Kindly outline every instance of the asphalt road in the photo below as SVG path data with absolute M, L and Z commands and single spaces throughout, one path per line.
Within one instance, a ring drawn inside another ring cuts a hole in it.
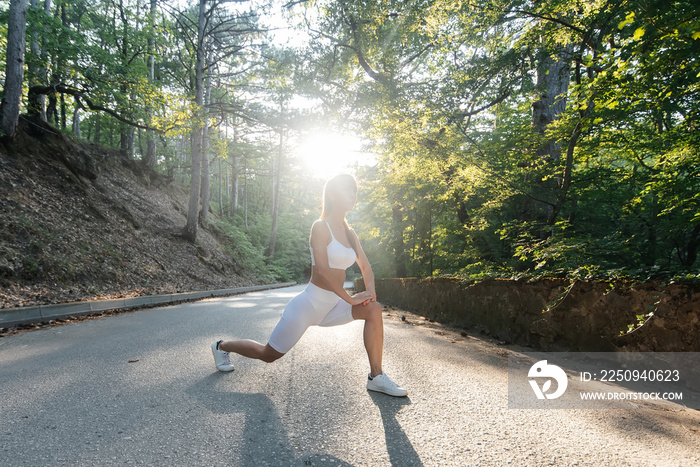
M 144 464 L 148 465 L 229 466 L 388 465 L 404 466 L 529 465 L 700 465 L 700 411 L 672 405 L 661 409 L 617 410 L 519 410 L 507 408 L 507 353 L 515 351 L 474 335 L 465 337 L 414 318 L 402 322 L 393 311 L 386 315 L 385 370 L 410 392 L 407 399 L 366 392 L 365 383 L 368 367 L 362 343 L 362 322 L 334 328 L 311 328 L 286 357 L 272 364 L 234 358 L 235 372 L 224 374 L 215 370 L 209 344 L 218 338 L 243 337 L 265 341 L 289 299 L 302 288 L 293 287 L 134 312 L 0 338 L 0 466 L 16 466 Z

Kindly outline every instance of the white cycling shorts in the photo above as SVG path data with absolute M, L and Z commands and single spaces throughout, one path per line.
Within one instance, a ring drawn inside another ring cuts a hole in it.
M 342 299 L 336 293 L 321 288 L 309 282 L 305 289 L 291 300 L 285 308 L 281 318 L 270 336 L 268 343 L 272 348 L 281 353 L 287 353 L 299 340 L 308 328 L 313 325 L 328 327 L 346 324 L 353 321 L 352 310 L 352 305 Z

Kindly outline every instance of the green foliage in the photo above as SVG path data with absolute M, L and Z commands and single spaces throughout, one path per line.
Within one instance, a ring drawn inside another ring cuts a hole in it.
M 275 254 L 273 258 L 269 258 L 266 253 L 267 244 L 270 233 L 271 217 L 261 213 L 252 217 L 247 229 L 244 224 L 244 220 L 239 216 L 214 221 L 214 226 L 222 232 L 227 238 L 227 248 L 237 263 L 252 273 L 257 279 L 268 282 L 304 281 L 310 271 L 310 255 L 308 247 L 308 236 L 311 223 L 302 226 L 293 216 L 283 216 L 278 231 Z
M 560 276 L 574 278 L 697 278 L 700 244 L 700 60 L 697 53 L 700 23 L 696 2 L 690 0 L 633 2 L 484 0 L 356 1 L 323 1 L 287 4 L 302 17 L 313 40 L 299 50 L 269 46 L 257 26 L 257 15 L 242 8 L 214 8 L 208 21 L 207 48 L 214 82 L 208 108 L 212 185 L 212 210 L 227 218 L 233 198 L 223 183 L 241 182 L 237 214 L 217 225 L 230 240 L 232 254 L 262 278 L 273 280 L 301 279 L 308 273 L 307 230 L 318 214 L 320 187 L 286 159 L 276 249 L 271 259 L 266 255 L 271 227 L 271 173 L 281 136 L 302 132 L 309 121 L 326 125 L 336 120 L 370 138 L 378 165 L 360 170 L 360 203 L 351 218 L 378 276 L 460 275 L 478 277 Z M 191 167 L 189 132 L 200 112 L 193 105 L 197 4 L 161 8 L 153 18 L 142 1 L 87 3 L 77 0 L 55 5 L 49 16 L 40 9 L 30 12 L 28 38 L 41 37 L 41 55 L 28 54 L 27 61 L 38 74 L 27 78 L 45 84 L 67 84 L 128 120 L 164 131 L 157 141 L 158 171 L 187 186 Z M 123 146 L 126 127 L 104 112 L 84 112 L 84 132 L 91 140 L 113 147 Z M 554 63 L 562 64 L 570 79 L 559 96 L 547 96 L 542 84 Z M 563 104 L 552 122 L 533 121 L 534 110 L 546 97 Z M 298 95 L 320 103 L 312 112 L 292 108 Z M 149 39 L 154 39 L 155 78 L 148 76 Z M 138 132 L 137 155 L 145 153 L 145 133 Z M 68 115 L 81 101 L 65 95 Z M 6 25 L 0 20 L 0 52 L 4 52 Z
M 694 2 L 611 4 L 596 2 L 451 2 L 428 0 L 401 10 L 396 2 L 361 3 L 351 10 L 341 1 L 326 7 L 320 37 L 337 45 L 326 49 L 337 62 L 339 46 L 346 71 L 342 100 L 359 96 L 364 107 L 364 127 L 373 137 L 380 164 L 364 173 L 362 197 L 368 200 L 360 215 L 366 247 L 374 256 L 378 275 L 425 275 L 510 276 L 514 275 L 609 278 L 697 277 L 700 240 L 700 162 L 697 136 L 700 81 L 700 63 L 697 56 L 700 22 Z M 568 60 L 571 76 L 564 109 L 542 134 L 533 133 L 532 105 L 542 91 L 536 88 L 536 73 L 547 59 Z M 549 140 L 559 145 L 561 151 L 545 159 L 535 150 Z
M 276 278 L 276 269 L 267 264 L 263 249 L 258 245 L 253 244 L 255 237 L 247 234 L 234 220 L 218 220 L 213 223 L 226 237 L 229 241 L 227 248 L 235 260 L 243 267 L 253 273 L 255 277 L 262 281 L 269 282 L 274 282 Z
M 311 226 L 320 213 L 320 194 L 322 190 L 322 181 L 306 180 L 291 170 L 285 182 L 288 194 L 281 206 L 278 222 L 275 251 L 271 258 L 268 254 L 268 250 L 272 221 L 270 210 L 270 180 L 264 177 L 257 176 L 247 181 L 248 199 L 241 199 L 235 215 L 231 217 L 226 216 L 213 222 L 214 226 L 226 236 L 228 249 L 239 265 L 252 273 L 258 279 L 270 282 L 279 281 L 285 282 L 292 281 L 302 282 L 310 277 L 310 256 L 308 240 Z M 217 203 L 212 201 L 212 209 L 217 210 Z

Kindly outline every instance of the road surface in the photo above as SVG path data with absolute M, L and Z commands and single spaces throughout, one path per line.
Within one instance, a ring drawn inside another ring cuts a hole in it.
M 413 318 L 404 323 L 393 310 L 386 315 L 385 371 L 409 391 L 409 397 L 398 399 L 365 391 L 367 363 L 362 342 L 362 322 L 334 328 L 311 328 L 287 356 L 272 364 L 234 358 L 235 372 L 216 372 L 209 345 L 218 338 L 242 337 L 265 341 L 288 301 L 301 290 L 299 286 L 133 312 L 0 338 L 0 464 L 4 466 L 92 465 L 283 466 L 361 465 L 371 466 L 564 465 L 700 465 L 700 411 L 677 406 L 660 410 L 519 410 L 507 408 L 507 354 L 515 350 L 475 336 L 465 336 Z

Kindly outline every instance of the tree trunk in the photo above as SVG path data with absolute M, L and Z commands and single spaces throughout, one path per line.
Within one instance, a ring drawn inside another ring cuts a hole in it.
M 572 177 L 574 162 L 574 152 L 582 133 L 583 129 L 582 120 L 588 116 L 594 107 L 593 102 L 589 102 L 587 106 L 578 108 L 579 119 L 570 136 L 567 144 L 566 157 L 564 163 L 564 171 L 558 186 L 558 192 L 556 200 L 553 204 L 547 222 L 547 226 L 553 226 L 567 198 L 572 181 Z M 575 77 L 576 83 L 580 85 L 581 81 L 581 72 L 580 63 L 575 66 Z
M 120 152 L 122 156 L 128 159 L 133 159 L 134 155 L 134 128 L 129 126 L 125 124 L 120 124 Z
M 247 159 L 244 159 L 244 169 L 243 173 L 244 177 L 244 224 L 246 229 L 248 229 L 248 189 L 247 166 Z
M 119 39 L 121 49 L 120 54 L 121 64 L 125 69 L 128 68 L 128 21 L 125 14 L 123 0 L 119 0 L 118 5 L 119 13 L 122 23 L 122 35 Z M 129 159 L 133 158 L 130 149 L 130 139 L 129 135 L 130 127 L 124 124 L 120 125 L 120 151 L 123 156 Z M 127 94 L 128 89 L 126 81 L 122 81 L 120 87 L 121 99 L 128 99 Z M 114 19 L 114 30 L 117 31 L 116 16 Z
M 563 179 L 559 190 L 557 199 L 548 218 L 547 225 L 555 225 L 557 217 L 566 200 L 572 179 L 572 173 L 574 160 L 573 155 L 577 143 L 582 131 L 582 125 L 579 120 L 568 142 Z
M 394 256 L 394 262 L 396 277 L 400 278 L 408 276 L 407 275 L 405 260 L 405 248 L 403 238 L 403 215 L 401 206 L 397 203 L 395 203 L 392 208 L 392 228 L 394 236 L 393 242 Z
M 225 188 L 227 197 L 230 196 L 229 189 L 229 168 L 227 163 L 224 169 L 223 158 L 224 160 L 223 154 L 218 156 L 219 170 L 219 196 L 220 216 L 223 220 L 224 214 L 224 201 L 223 197 L 224 181 L 224 171 L 225 173 Z M 228 154 L 228 124 L 226 114 L 222 108 L 221 115 L 225 130 L 224 141 L 226 146 L 225 153 Z
M 200 196 L 200 201 L 199 222 L 204 228 L 206 225 L 210 204 L 211 192 L 211 183 L 210 160 L 208 149 L 208 125 L 205 121 L 202 131 L 201 177 Z
M 281 181 L 283 157 L 284 130 L 280 129 L 279 149 L 276 161 L 273 161 L 272 180 L 272 225 L 267 254 L 268 258 L 268 262 L 273 258 L 275 250 L 280 203 Z
M 128 158 L 128 139 L 126 131 L 126 126 L 125 124 L 121 124 L 119 125 L 120 131 L 120 153 L 123 157 Z
M 690 238 L 685 246 L 685 255 L 681 254 L 679 249 L 679 258 L 682 265 L 688 268 L 692 268 L 698 256 L 698 248 L 700 245 L 700 225 L 696 225 L 690 235 Z
M 547 162 L 556 162 L 560 160 L 562 143 L 555 138 L 547 138 L 546 133 L 550 124 L 558 118 L 565 110 L 571 72 L 572 50 L 571 45 L 560 48 L 555 58 L 546 50 L 540 52 L 537 69 L 537 89 L 540 97 L 532 105 L 532 127 L 535 132 L 542 137 L 542 143 L 536 148 L 536 152 L 540 159 Z M 556 214 L 555 206 L 559 197 L 558 185 L 561 181 L 552 176 L 545 182 L 540 175 L 534 172 L 529 182 L 533 185 L 533 190 L 544 194 L 539 197 L 550 202 L 544 203 L 528 198 L 524 201 L 521 207 L 521 218 L 526 221 L 535 221 L 541 224 L 547 224 Z M 544 230 L 539 233 L 539 237 L 544 238 L 548 235 Z
M 28 62 L 27 68 L 29 79 L 29 88 L 31 89 L 33 86 L 46 84 L 39 80 L 40 71 L 41 49 L 38 27 L 34 26 L 32 29 L 30 47 L 31 58 Z M 31 116 L 41 116 L 43 106 L 41 101 L 42 95 L 29 92 L 27 98 L 27 113 Z M 39 10 L 39 0 L 32 0 L 30 5 L 32 10 Z
M 188 209 L 187 222 L 183 231 L 183 236 L 192 243 L 196 242 L 198 229 L 201 183 L 201 175 L 203 116 L 204 92 L 204 76 L 205 60 L 204 41 L 206 22 L 206 8 L 207 0 L 199 0 L 199 10 L 198 33 L 195 73 L 195 106 L 196 112 L 194 118 L 192 137 L 192 162 L 190 192 Z
M 154 168 L 156 164 L 156 141 L 155 130 L 147 130 L 147 136 L 146 153 L 143 160 L 143 164 L 151 168 Z
M 218 199 L 219 215 L 222 220 L 224 216 L 223 199 L 223 179 L 224 173 L 223 175 L 222 158 L 217 156 L 218 170 Z
M 548 52 L 544 52 L 537 65 L 537 82 L 536 86 L 539 93 L 539 99 L 532 104 L 532 126 L 543 138 L 548 127 L 566 108 L 566 99 L 569 85 L 572 54 L 570 45 L 561 49 L 556 61 L 552 58 Z M 537 155 L 546 160 L 559 160 L 561 156 L 561 143 L 553 139 L 548 139 L 537 150 Z
M 232 217 L 235 215 L 238 207 L 238 199 L 239 185 L 238 176 L 239 168 L 240 156 L 236 155 L 233 155 L 231 174 L 231 198 L 230 212 L 229 216 Z
M 434 255 L 432 239 L 433 220 L 432 211 L 432 199 L 428 197 L 428 229 L 427 246 L 429 254 L 429 276 L 432 276 L 434 272 Z
M 43 39 L 44 45 L 41 57 L 42 64 L 40 70 L 40 78 L 48 85 L 49 74 L 49 55 L 48 53 L 50 38 L 47 30 Z M 41 121 L 48 122 L 47 107 L 47 95 L 40 95 L 41 117 Z M 44 5 L 44 14 L 46 18 L 50 18 L 52 6 L 52 0 L 45 0 Z
M 150 7 L 149 18 L 151 34 L 148 40 L 148 56 L 147 63 L 149 79 L 152 84 L 155 82 L 155 58 L 154 54 L 155 44 L 155 33 L 156 0 L 150 0 Z M 147 147 L 145 156 L 142 163 L 147 167 L 154 168 L 156 163 L 156 139 L 154 130 L 147 130 Z M 152 124 L 153 110 L 149 103 L 145 108 L 150 126 Z
M 28 5 L 28 0 L 11 0 L 8 18 L 8 30 L 6 60 L 6 75 L 3 97 L 0 107 L 0 119 L 2 132 L 10 138 L 14 137 L 18 123 L 22 94 L 24 74 L 24 64 L 26 24 Z
M 80 119 L 80 108 L 76 107 L 73 114 L 72 128 L 73 134 L 74 134 L 76 138 L 81 138 Z
M 99 112 L 95 113 L 95 128 L 93 142 L 100 144 L 101 132 L 101 116 Z
M 59 122 L 57 106 L 58 102 L 57 97 L 57 93 L 53 92 L 55 93 L 51 93 L 46 97 L 48 98 L 47 109 L 47 120 L 54 125 L 58 126 Z M 55 72 L 52 77 L 52 78 L 56 83 L 60 78 Z
M 202 134 L 202 127 L 198 128 L 196 123 L 192 133 L 191 142 L 192 159 L 191 182 L 188 209 L 187 222 L 184 228 L 184 237 L 191 242 L 195 244 L 197 235 L 199 222 L 199 204 L 201 185 L 201 156 Z
M 128 158 L 133 159 L 135 155 L 135 134 L 136 128 L 130 126 L 127 132 L 127 142 Z
M 44 38 L 40 33 L 39 27 L 35 27 L 32 33 L 32 39 L 30 48 L 33 58 L 28 70 L 30 78 L 29 89 L 36 85 L 45 87 L 48 83 L 48 52 L 49 34 L 46 29 L 42 30 Z M 47 122 L 47 96 L 44 94 L 33 93 L 29 91 L 27 101 L 27 110 L 29 115 L 39 116 L 42 121 Z M 52 0 L 44 0 L 43 13 L 46 18 L 50 17 L 52 5 Z M 31 0 L 31 8 L 39 11 L 39 4 L 40 0 Z
M 231 189 L 231 171 L 227 165 L 225 170 L 226 174 L 226 179 L 225 183 L 226 187 L 226 194 L 229 200 L 233 199 L 232 198 Z M 227 212 L 228 217 L 232 217 L 231 211 L 232 209 L 231 202 L 229 202 L 229 208 Z
M 201 208 L 199 216 L 199 221 L 202 226 L 206 225 L 211 197 L 210 190 L 211 179 L 210 168 L 210 161 L 208 147 L 209 125 L 208 118 L 211 95 L 211 72 L 207 73 L 205 94 L 204 103 L 204 113 L 202 147 L 202 174 L 201 197 Z M 208 61 L 206 62 L 210 64 L 212 59 L 212 52 L 210 49 Z
M 238 206 L 239 180 L 238 180 L 240 157 L 237 153 L 232 155 L 231 182 L 231 188 L 229 217 L 233 217 L 236 213 Z M 233 122 L 234 126 L 234 131 L 233 138 L 234 148 L 238 138 L 238 132 L 235 117 Z
M 65 130 L 67 127 L 67 107 L 66 103 L 65 96 L 62 92 L 59 97 L 60 105 L 61 128 L 61 129 Z
M 59 110 L 58 111 L 59 105 L 58 99 L 60 95 L 56 92 L 52 92 L 47 95 L 48 102 L 47 105 L 47 120 L 55 126 L 57 127 L 60 125 Z M 52 63 L 51 70 L 50 83 L 61 83 L 63 80 L 62 75 L 62 71 L 64 67 L 60 54 L 54 54 L 51 58 Z M 56 8 L 54 14 L 54 20 L 58 21 L 62 19 L 63 6 Z
M 59 97 L 60 105 L 61 128 L 64 130 L 66 129 L 67 121 L 66 115 L 67 111 L 65 97 L 62 92 Z M 61 21 L 62 26 L 67 30 L 69 29 L 68 19 L 67 14 L 66 4 L 67 3 L 63 2 L 60 7 Z M 58 62 L 58 67 L 59 78 L 55 82 L 60 84 L 63 80 L 63 72 L 66 68 L 65 64 L 62 60 Z

